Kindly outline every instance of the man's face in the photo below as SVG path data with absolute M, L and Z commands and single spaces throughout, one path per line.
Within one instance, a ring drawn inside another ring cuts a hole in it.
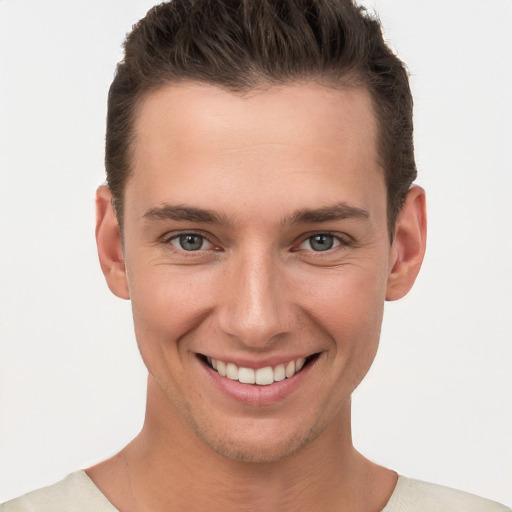
M 124 237 L 126 270 L 137 339 L 163 419 L 179 414 L 204 442 L 222 455 L 243 460 L 276 460 L 290 454 L 308 442 L 339 427 L 349 413 L 349 397 L 368 370 L 376 352 L 391 261 L 386 216 L 386 188 L 376 149 L 377 128 L 367 91 L 359 89 L 332 90 L 316 84 L 288 85 L 240 95 L 207 85 L 191 84 L 165 87 L 145 98 L 136 121 L 134 172 L 126 185 Z M 254 378 L 263 384 L 244 383 L 232 378 L 250 381 Z

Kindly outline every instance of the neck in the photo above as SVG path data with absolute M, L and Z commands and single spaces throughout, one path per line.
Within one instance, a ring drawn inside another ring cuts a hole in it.
M 117 456 L 89 470 L 88 474 L 114 505 L 122 512 L 168 511 L 171 503 L 174 510 L 204 511 L 235 511 L 239 512 L 260 510 L 299 511 L 381 510 L 389 498 L 396 482 L 395 474 L 368 461 L 354 449 L 351 438 L 350 401 L 346 402 L 328 427 L 311 442 L 286 458 L 277 461 L 260 463 L 232 460 L 218 454 L 198 437 L 180 412 L 165 407 L 159 393 L 150 389 L 144 426 L 140 434 Z

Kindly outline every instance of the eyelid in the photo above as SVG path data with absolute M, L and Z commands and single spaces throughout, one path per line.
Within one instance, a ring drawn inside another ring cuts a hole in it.
M 210 236 L 198 230 L 184 230 L 168 232 L 161 236 L 160 240 L 163 244 L 170 245 L 177 251 L 181 253 L 186 253 L 191 255 L 194 253 L 200 253 L 204 251 L 220 250 L 219 244 L 212 241 Z M 171 243 L 174 240 L 176 240 L 185 235 L 193 235 L 198 236 L 202 238 L 212 246 L 211 248 L 202 248 L 196 251 L 187 251 Z
M 351 236 L 344 233 L 318 230 L 307 233 L 303 233 L 298 239 L 298 243 L 294 244 L 292 251 L 305 250 L 315 253 L 315 254 L 330 253 L 339 248 L 351 245 L 354 241 Z M 195 251 L 186 251 L 172 244 L 173 248 L 180 252 L 189 254 L 198 253 L 205 251 L 215 250 L 219 251 L 222 250 L 219 243 L 212 241 L 212 236 L 199 230 L 190 229 L 188 230 L 172 231 L 166 233 L 160 237 L 160 242 L 166 245 L 171 245 L 170 242 L 184 235 L 190 234 L 199 236 L 213 246 L 212 248 L 202 249 Z M 323 251 L 315 251 L 312 249 L 300 249 L 301 245 L 306 242 L 312 237 L 318 235 L 326 235 L 331 236 L 339 243 L 330 249 Z
M 309 251 L 313 253 L 321 255 L 323 253 L 327 254 L 331 253 L 337 249 L 349 246 L 352 240 L 350 236 L 343 233 L 328 231 L 312 231 L 312 232 L 301 235 L 299 242 L 295 247 L 294 251 L 302 250 Z M 319 235 L 324 235 L 331 236 L 339 243 L 331 248 L 324 251 L 316 251 L 312 249 L 301 249 L 301 245 L 307 242 L 311 238 Z

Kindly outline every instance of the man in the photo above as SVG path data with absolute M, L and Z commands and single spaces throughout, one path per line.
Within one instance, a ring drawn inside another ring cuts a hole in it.
M 411 184 L 416 174 L 412 147 L 412 102 L 403 64 L 384 46 L 379 25 L 347 1 L 311 2 L 304 6 L 279 0 L 251 2 L 174 2 L 154 8 L 127 38 L 126 54 L 110 90 L 106 149 L 107 185 L 97 192 L 97 243 L 102 268 L 112 293 L 131 300 L 139 349 L 149 372 L 146 422 L 139 436 L 112 459 L 67 478 L 64 482 L 3 505 L 5 510 L 271 510 L 371 511 L 422 510 L 507 510 L 500 505 L 463 493 L 407 479 L 366 459 L 351 446 L 350 396 L 370 367 L 377 349 L 384 301 L 401 299 L 413 285 L 423 259 L 426 231 L 424 190 Z

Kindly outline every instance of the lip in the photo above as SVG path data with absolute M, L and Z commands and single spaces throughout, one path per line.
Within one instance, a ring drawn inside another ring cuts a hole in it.
M 210 357 L 214 359 L 222 361 L 225 363 L 232 363 L 239 367 L 251 368 L 255 370 L 261 368 L 267 367 L 269 366 L 274 367 L 280 364 L 286 365 L 289 362 L 293 360 L 297 360 L 301 358 L 305 359 L 316 354 L 314 353 L 307 353 L 309 354 L 304 354 L 281 356 L 274 356 L 256 360 L 245 357 L 227 357 L 217 356 L 210 354 L 196 354 L 200 357 Z
M 201 357 L 196 357 L 197 363 L 201 368 L 204 373 L 206 379 L 210 382 L 224 395 L 238 402 L 255 407 L 268 406 L 275 404 L 284 400 L 298 390 L 311 370 L 316 365 L 318 356 L 311 361 L 292 377 L 269 385 L 264 386 L 253 384 L 244 384 L 220 375 L 203 361 Z M 279 359 L 274 358 L 270 359 L 260 360 L 257 363 L 238 359 L 234 360 L 228 359 L 238 365 L 237 360 L 243 366 L 254 369 L 279 364 L 285 361 L 289 361 L 292 359 L 282 358 Z M 270 361 L 274 361 L 273 365 Z

